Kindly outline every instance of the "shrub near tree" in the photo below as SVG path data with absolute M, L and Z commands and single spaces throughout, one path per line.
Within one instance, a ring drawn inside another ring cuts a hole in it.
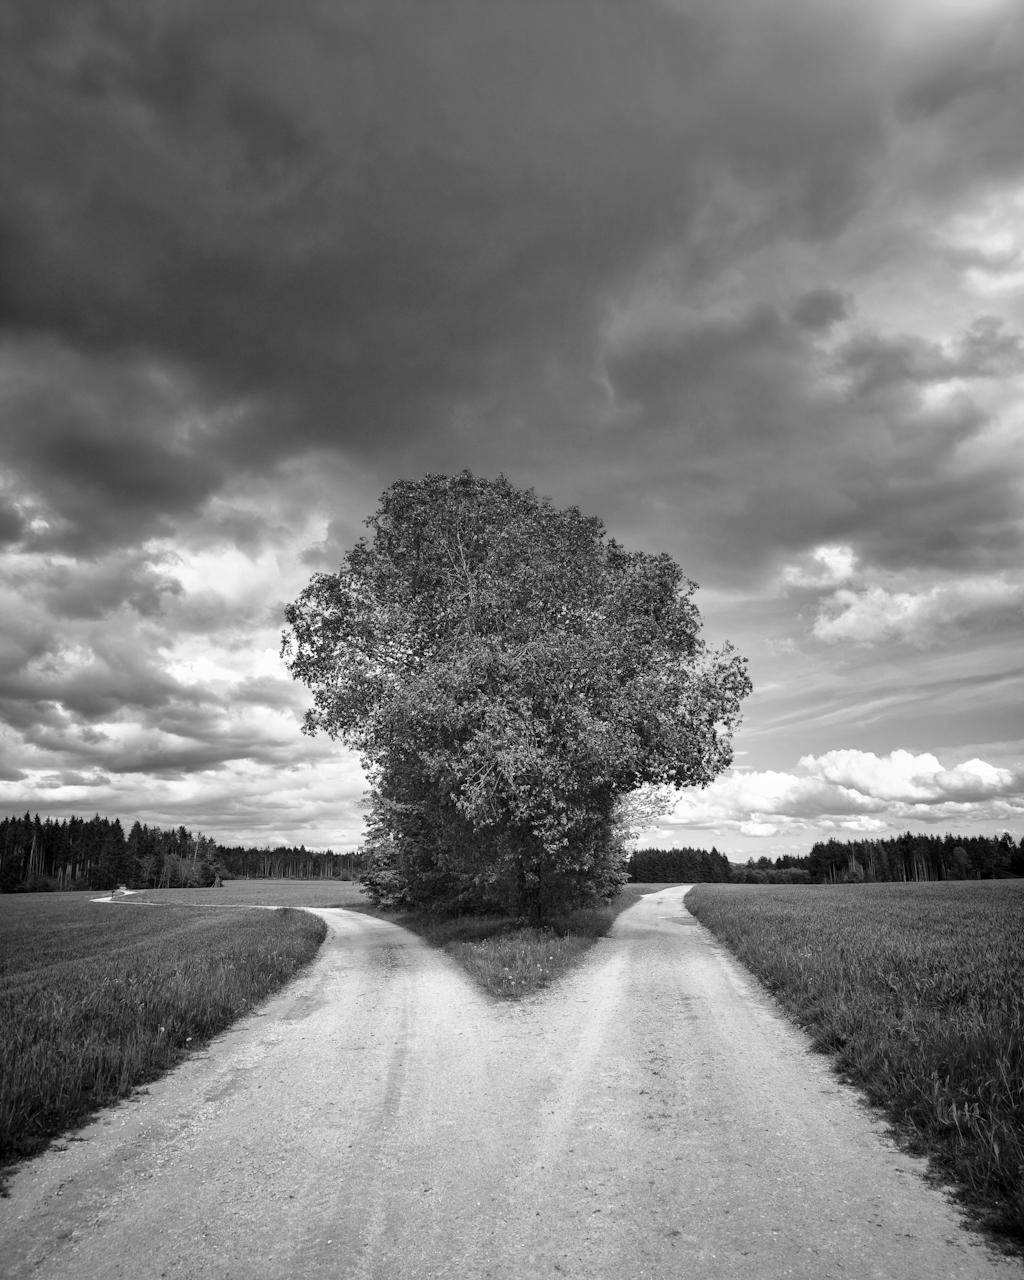
M 561 509 L 502 478 L 487 481 L 467 473 L 394 483 L 337 573 L 317 573 L 287 613 L 283 652 L 291 671 L 314 695 L 304 728 L 340 738 L 359 750 L 372 783 L 365 882 L 377 903 L 417 910 L 497 910 L 536 917 L 606 899 L 625 878 L 625 857 L 615 820 L 617 800 L 647 784 L 706 785 L 731 762 L 731 733 L 750 685 L 744 662 L 729 646 L 711 653 L 700 637 L 701 619 L 691 597 L 695 588 L 669 556 L 628 552 L 576 508 Z

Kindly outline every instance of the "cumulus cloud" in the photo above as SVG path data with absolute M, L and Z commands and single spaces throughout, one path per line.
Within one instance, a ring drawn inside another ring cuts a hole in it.
M 866 833 L 890 831 L 915 823 L 1019 823 L 1024 815 L 1024 769 L 1010 770 L 973 758 L 946 769 L 933 754 L 895 750 L 882 758 L 869 751 L 847 749 L 799 759 L 800 774 L 771 771 L 734 772 L 700 791 L 684 791 L 671 813 L 651 829 L 661 838 L 681 839 L 684 830 L 715 830 L 749 836 L 771 837 L 783 834 L 834 832 Z
M 829 586 L 852 577 L 856 566 L 856 556 L 852 548 L 846 545 L 824 545 L 813 548 L 803 559 L 805 563 L 791 563 L 783 567 L 782 578 L 785 583 L 799 587 L 816 587 Z
M 36 552 L 17 557 L 0 572 L 0 605 L 7 619 L 0 655 L 0 810 L 31 808 L 60 815 L 85 810 L 147 815 L 150 821 L 181 820 L 227 839 L 270 840 L 298 838 L 349 848 L 360 835 L 360 818 L 353 806 L 364 785 L 358 765 L 347 752 L 300 736 L 304 699 L 279 657 L 280 609 L 272 597 L 285 598 L 307 577 L 300 553 L 310 534 L 300 531 L 289 555 L 280 542 L 273 553 L 206 544 L 199 552 L 152 545 L 132 552 L 112 551 L 90 562 Z M 335 822 L 324 821 L 330 787 L 345 778 L 335 797 Z
M 949 638 L 950 634 L 966 627 L 989 629 L 1000 622 L 1019 625 L 1024 618 L 1024 584 L 1000 575 L 937 584 L 920 591 L 893 591 L 881 586 L 868 587 L 862 590 L 839 589 L 824 601 L 812 629 L 815 638 L 830 643 L 848 641 L 863 645 L 876 645 L 895 640 L 924 648 Z
M 930 752 L 916 755 L 898 749 L 882 759 L 868 751 L 830 751 L 821 757 L 805 756 L 798 763 L 813 776 L 886 802 L 895 801 L 910 803 L 940 803 L 947 800 L 982 800 L 997 796 L 1020 796 L 1024 790 L 1024 778 L 1006 769 L 994 767 L 976 758 L 946 770 Z

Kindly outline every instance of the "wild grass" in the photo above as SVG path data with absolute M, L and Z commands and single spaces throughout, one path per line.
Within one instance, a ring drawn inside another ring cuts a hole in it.
M 225 881 L 222 887 L 159 889 L 142 890 L 131 894 L 128 901 L 134 903 L 178 904 L 199 907 L 235 905 L 287 907 L 349 907 L 366 904 L 367 898 L 359 882 L 330 879 L 240 878 Z
M 307 913 L 292 910 L 258 911 L 219 906 L 200 911 L 181 906 L 104 905 L 77 894 L 0 896 L 0 1166 L 36 1152 L 58 1133 L 164 1071 L 283 984 L 314 956 L 327 930 L 323 921 Z
M 699 885 L 686 896 L 686 907 L 736 954 L 810 1033 L 814 1049 L 835 1055 L 836 1068 L 885 1111 L 908 1148 L 929 1157 L 935 1174 L 951 1184 L 978 1222 L 1020 1243 L 1024 1242 L 1024 881 L 1002 881 L 788 887 Z
M 556 916 L 538 925 L 525 924 L 521 919 L 500 916 L 478 917 L 469 916 L 451 917 L 385 912 L 365 907 L 368 912 L 412 930 L 430 944 L 441 949 L 464 968 L 477 983 L 491 995 L 504 1000 L 518 1000 L 548 985 L 580 962 L 599 937 L 606 936 L 618 914 L 646 894 L 666 888 L 664 884 L 625 885 L 609 906 Z

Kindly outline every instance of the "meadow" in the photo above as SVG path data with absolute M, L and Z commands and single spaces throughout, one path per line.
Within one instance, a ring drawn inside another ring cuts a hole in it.
M 152 889 L 133 891 L 129 899 L 132 904 L 176 904 L 202 908 L 220 908 L 230 905 L 305 908 L 353 907 L 366 904 L 367 900 L 360 884 L 354 881 L 324 879 L 241 878 L 225 881 L 221 888 L 192 888 Z
M 137 905 L 142 896 L 109 905 L 92 901 L 88 894 L 24 894 L 0 896 L 0 1166 L 33 1153 L 97 1108 L 124 1097 L 198 1047 L 283 984 L 315 955 L 327 931 L 321 919 L 296 910 L 256 911 L 230 905 L 231 891 L 174 890 L 150 893 L 149 898 L 181 896 L 190 904 Z
M 899 1138 L 913 1151 L 929 1156 L 934 1174 L 950 1184 L 979 1224 L 1024 1243 L 1024 880 L 790 887 L 700 884 L 686 896 L 686 907 L 750 969 L 809 1033 L 814 1049 L 831 1054 L 840 1073 L 887 1113 Z

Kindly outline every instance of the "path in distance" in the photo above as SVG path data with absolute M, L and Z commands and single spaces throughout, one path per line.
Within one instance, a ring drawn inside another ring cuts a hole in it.
M 294 983 L 181 1067 L 83 1130 L 84 1137 L 23 1166 L 0 1205 L 0 1274 L 13 1280 L 158 1280 L 293 1280 L 533 1279 L 673 1277 L 939 1280 L 1024 1277 L 1021 1262 L 996 1256 L 962 1228 L 943 1194 L 924 1183 L 921 1163 L 897 1152 L 884 1138 L 884 1126 L 831 1073 L 755 982 L 685 910 L 682 886 L 647 896 L 626 912 L 578 970 L 522 1004 L 498 1004 L 478 991 L 450 960 L 394 925 L 341 909 L 319 910 L 332 929 L 317 960 Z

